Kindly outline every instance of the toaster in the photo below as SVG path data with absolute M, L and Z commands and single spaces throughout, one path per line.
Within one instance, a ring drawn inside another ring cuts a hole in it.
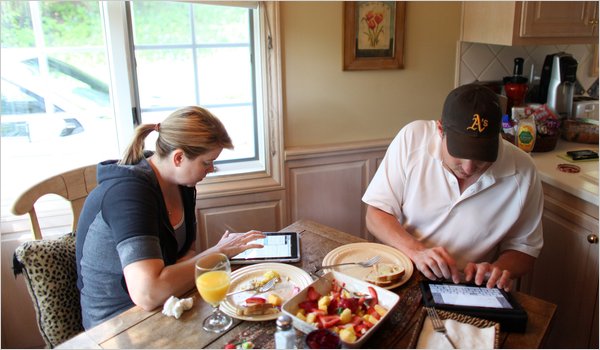
M 585 119 L 594 120 L 598 121 L 599 117 L 599 102 L 598 100 L 583 96 L 578 96 L 574 98 L 572 110 L 571 119 Z

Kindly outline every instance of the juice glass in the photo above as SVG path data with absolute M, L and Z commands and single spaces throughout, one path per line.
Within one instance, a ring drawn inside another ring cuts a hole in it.
M 219 305 L 225 298 L 230 285 L 230 278 L 231 272 L 230 263 L 226 255 L 218 253 L 214 253 L 202 257 L 197 260 L 195 264 L 195 278 L 196 286 L 202 298 L 208 303 L 212 305 L 214 309 L 212 314 L 203 321 L 203 329 L 210 332 L 219 333 L 226 331 L 232 324 L 232 318 L 219 311 Z

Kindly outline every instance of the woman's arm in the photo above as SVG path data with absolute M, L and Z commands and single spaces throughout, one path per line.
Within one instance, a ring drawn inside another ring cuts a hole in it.
M 193 288 L 195 263 L 199 257 L 212 253 L 222 253 L 230 257 L 234 256 L 248 249 L 255 248 L 262 248 L 261 244 L 249 243 L 265 236 L 259 231 L 251 231 L 244 233 L 232 233 L 226 232 L 216 245 L 196 255 L 192 255 L 193 249 L 189 252 L 174 265 L 165 266 L 163 259 L 148 259 L 137 261 L 126 266 L 123 270 L 129 294 L 135 304 L 148 311 L 152 310 L 161 305 L 172 295 L 179 296 Z

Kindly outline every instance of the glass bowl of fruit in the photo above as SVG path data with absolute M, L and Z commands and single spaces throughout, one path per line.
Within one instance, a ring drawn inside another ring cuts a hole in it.
M 282 311 L 292 317 L 294 327 L 307 335 L 315 330 L 325 329 L 338 335 L 345 348 L 360 348 L 385 320 L 398 303 L 400 297 L 393 292 L 336 271 L 331 271 L 315 281 L 283 304 Z

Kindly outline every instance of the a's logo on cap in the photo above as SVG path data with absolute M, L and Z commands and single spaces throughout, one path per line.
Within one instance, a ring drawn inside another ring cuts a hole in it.
M 479 114 L 474 114 L 472 120 L 473 118 L 473 122 L 470 127 L 467 127 L 467 131 L 468 130 L 478 131 L 480 133 L 481 133 L 487 128 L 488 124 L 488 120 L 483 118 L 481 118 Z

